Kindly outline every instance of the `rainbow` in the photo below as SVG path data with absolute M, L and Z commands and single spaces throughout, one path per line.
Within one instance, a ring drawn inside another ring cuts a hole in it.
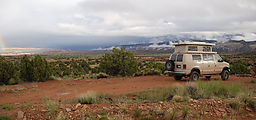
M 4 41 L 2 36 L 0 36 L 0 52 L 3 52 L 4 50 L 5 47 L 6 49 L 6 45 Z

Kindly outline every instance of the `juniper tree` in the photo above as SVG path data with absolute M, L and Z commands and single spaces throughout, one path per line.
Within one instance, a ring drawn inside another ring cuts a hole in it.
M 125 51 L 125 47 L 121 47 L 121 49 L 113 48 L 112 53 L 108 54 L 106 53 L 102 58 L 99 66 L 102 71 L 110 75 L 114 75 L 114 76 L 118 75 L 125 76 L 131 76 L 135 74 L 137 70 L 137 65 L 138 65 L 134 56 L 132 52 L 128 51 Z
M 13 63 L 9 61 L 2 57 L 0 57 L 0 84 L 6 84 L 6 85 L 8 84 L 10 79 L 15 77 L 13 76 L 16 74 L 15 71 L 16 73 Z
M 33 68 L 32 63 L 29 59 L 27 55 L 26 55 L 22 57 L 20 64 L 20 74 L 21 80 L 25 81 L 29 81 L 29 82 L 33 81 Z
M 50 79 L 51 71 L 49 66 L 46 60 L 42 58 L 40 57 L 42 56 L 36 55 L 34 59 L 32 60 L 33 74 L 33 81 L 39 82 L 40 81 L 45 81 Z

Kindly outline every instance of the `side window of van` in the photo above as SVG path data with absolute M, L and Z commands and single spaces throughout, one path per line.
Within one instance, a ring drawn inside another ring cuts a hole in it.
M 213 55 L 212 54 L 208 54 L 208 61 L 214 61 Z
M 198 51 L 198 47 L 196 46 L 188 46 L 188 51 Z
M 192 59 L 194 60 L 201 61 L 201 55 L 192 55 Z
M 183 54 L 179 54 L 177 57 L 177 62 L 182 62 L 183 60 Z
M 203 60 L 205 61 L 209 60 L 207 58 L 207 54 L 203 54 Z

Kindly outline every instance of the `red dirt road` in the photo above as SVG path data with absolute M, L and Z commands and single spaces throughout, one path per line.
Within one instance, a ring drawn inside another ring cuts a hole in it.
M 152 89 L 158 87 L 172 86 L 178 84 L 185 84 L 187 81 L 177 81 L 172 78 L 174 77 L 162 76 L 144 76 L 140 77 L 114 78 L 98 79 L 76 80 L 67 80 L 57 81 L 57 80 L 38 83 L 26 83 L 17 85 L 3 86 L 0 87 L 0 104 L 41 104 L 46 102 L 46 99 L 56 100 L 60 98 L 64 101 L 70 100 L 88 91 L 94 91 L 98 93 L 118 95 L 123 94 L 142 91 L 149 89 Z M 247 77 L 241 77 L 231 76 L 229 80 L 224 82 L 235 82 L 235 81 L 239 82 L 248 83 L 253 78 Z M 219 75 L 211 79 L 219 79 Z

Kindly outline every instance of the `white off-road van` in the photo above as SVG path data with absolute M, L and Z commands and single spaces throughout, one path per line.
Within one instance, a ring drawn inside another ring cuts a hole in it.
M 174 43 L 175 47 L 175 51 L 166 62 L 165 66 L 167 70 L 176 80 L 181 80 L 183 76 L 184 77 L 190 77 L 190 81 L 191 80 L 195 81 L 198 80 L 200 76 L 204 76 L 208 79 L 210 79 L 212 75 L 221 75 L 222 80 L 227 80 L 229 77 L 230 68 L 229 63 L 223 61 L 223 60 L 217 53 L 212 51 L 212 46 L 216 45 L 214 44 L 202 42 L 180 42 L 178 43 Z

